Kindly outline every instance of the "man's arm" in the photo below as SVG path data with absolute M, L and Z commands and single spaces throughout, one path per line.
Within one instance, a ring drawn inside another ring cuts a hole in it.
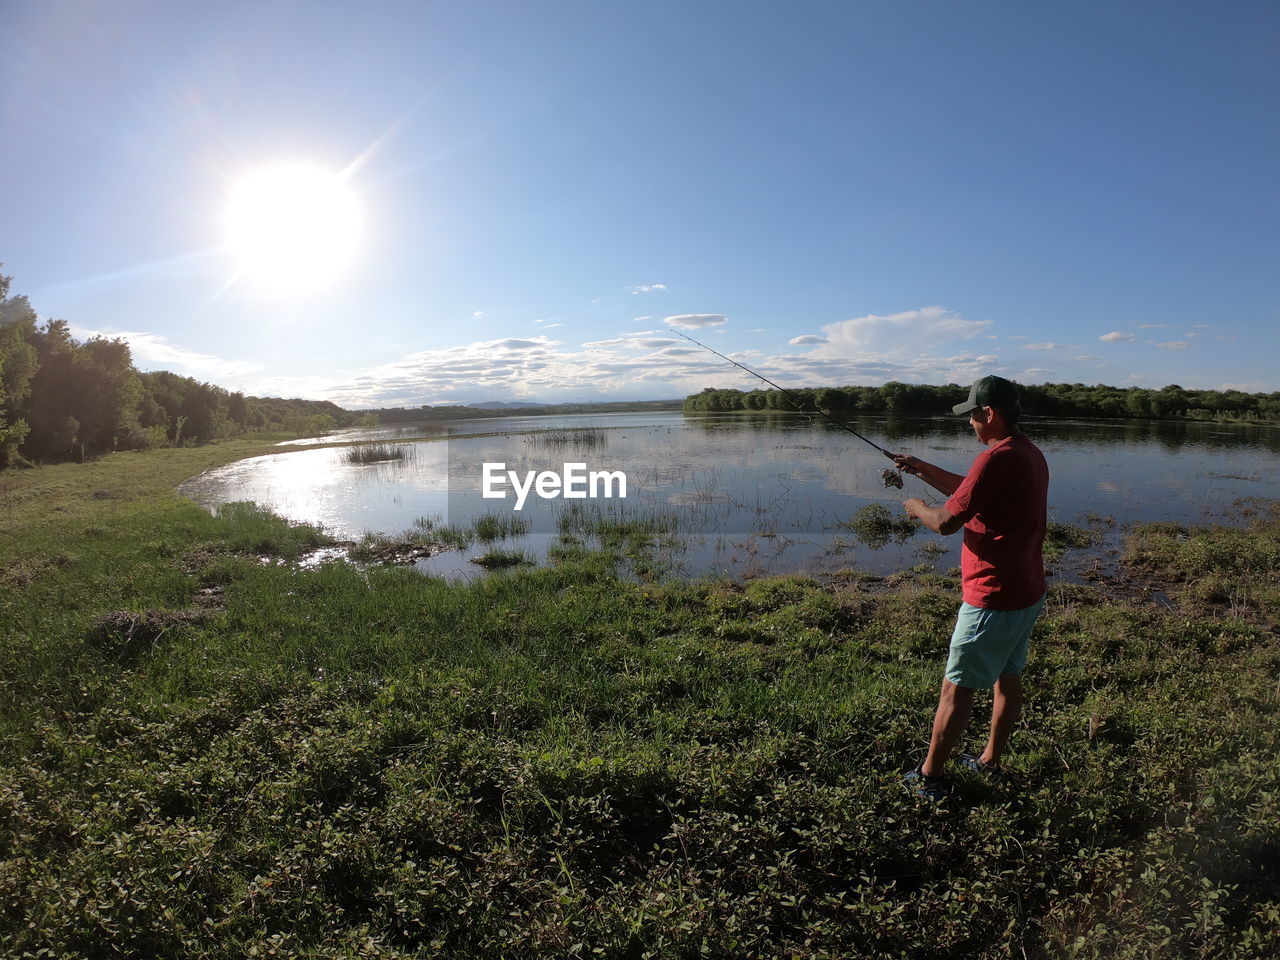
M 949 496 L 954 493 L 964 479 L 964 475 L 948 472 L 937 466 L 910 455 L 898 454 L 892 456 L 897 467 L 907 473 L 918 477 L 943 494 Z
M 916 519 L 933 532 L 945 535 L 951 535 L 963 527 L 963 521 L 951 514 L 944 506 L 934 507 L 927 505 L 922 499 L 912 498 L 904 501 L 903 506 L 906 513 Z

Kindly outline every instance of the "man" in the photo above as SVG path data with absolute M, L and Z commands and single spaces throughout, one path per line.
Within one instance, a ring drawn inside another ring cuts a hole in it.
M 949 535 L 964 528 L 961 562 L 963 600 L 954 630 L 927 757 L 920 767 L 906 775 L 907 784 L 921 797 L 941 800 L 952 789 L 944 771 L 946 762 L 963 737 L 971 715 L 974 690 L 994 688 L 992 720 L 987 744 L 981 755 L 961 755 L 961 764 L 981 773 L 999 773 L 1001 758 L 1024 701 L 1021 681 L 1032 628 L 1044 604 L 1045 586 L 1042 547 L 1046 529 L 1048 470 L 1043 454 L 1018 428 L 1020 408 L 1017 386 L 1002 377 L 986 376 L 972 384 L 967 400 L 952 409 L 957 414 L 967 414 L 978 441 L 986 446 L 964 477 L 908 455 L 894 455 L 899 468 L 924 480 L 949 498 L 942 506 L 932 507 L 917 497 L 904 501 L 904 510 L 934 532 Z

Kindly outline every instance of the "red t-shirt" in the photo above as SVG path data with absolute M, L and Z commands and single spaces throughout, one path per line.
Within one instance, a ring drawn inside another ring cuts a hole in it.
M 965 478 L 945 504 L 946 511 L 964 522 L 961 571 L 963 600 L 969 605 L 996 610 L 1019 610 L 1035 604 L 1046 591 L 1042 549 L 1046 528 L 1049 472 L 1043 454 L 1025 435 L 1014 435 L 986 449 L 977 457 Z

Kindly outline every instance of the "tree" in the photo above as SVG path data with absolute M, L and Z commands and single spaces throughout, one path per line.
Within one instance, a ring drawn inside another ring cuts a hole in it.
M 32 460 L 53 460 L 71 458 L 79 441 L 79 421 L 74 412 L 80 406 L 81 392 L 75 362 L 76 345 L 64 320 L 50 320 L 32 332 L 32 343 L 38 356 L 38 368 L 32 379 L 26 410 L 26 418 L 30 425 L 30 432 L 21 451 Z
M 246 399 L 243 393 L 237 391 L 229 395 L 227 406 L 227 418 L 236 424 L 241 431 L 247 429 L 248 417 L 248 407 Z
M 38 361 L 25 411 L 31 430 L 21 450 L 30 458 L 42 461 L 77 456 L 81 459 L 113 449 L 137 429 L 142 390 L 126 341 L 95 338 L 82 345 L 72 338 L 65 320 L 48 320 L 43 328 L 33 328 L 30 339 Z
M 881 387 L 881 395 L 883 399 L 885 409 L 890 412 L 899 412 L 904 409 L 904 404 L 909 388 L 905 383 L 894 381 L 889 381 Z
M 828 411 L 844 409 L 847 402 L 847 394 L 842 390 L 834 388 L 824 388 L 818 390 L 815 395 L 815 402 L 818 409 Z
M 186 418 L 183 439 L 190 442 L 201 443 L 208 441 L 219 435 L 226 416 L 227 395 L 225 390 L 206 383 L 193 383 L 188 389 L 180 409 L 180 414 Z
M 18 414 L 25 408 L 30 391 L 30 382 L 37 369 L 38 361 L 36 351 L 30 342 L 35 329 L 36 313 L 25 296 L 9 296 L 11 277 L 0 275 L 0 469 L 8 466 L 14 452 L 25 440 L 29 432 L 29 423 Z
M 80 378 L 81 403 L 76 415 L 80 422 L 80 438 L 89 452 L 96 453 L 115 449 L 120 442 L 139 426 L 138 415 L 142 391 L 140 379 L 132 364 L 130 347 L 126 341 L 95 338 L 87 342 L 77 352 L 74 363 Z

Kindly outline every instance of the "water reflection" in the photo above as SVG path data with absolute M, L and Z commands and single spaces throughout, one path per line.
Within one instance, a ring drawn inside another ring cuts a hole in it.
M 943 570 L 958 563 L 958 538 L 943 539 L 927 533 L 874 550 L 839 527 L 867 504 L 880 503 L 897 513 L 905 496 L 942 499 L 912 477 L 903 491 L 885 490 L 879 479 L 886 458 L 844 431 L 811 418 L 775 413 L 686 416 L 661 412 L 500 418 L 343 431 L 341 440 L 389 443 L 404 453 L 404 459 L 368 464 L 347 463 L 342 447 L 303 446 L 221 468 L 184 484 L 180 492 L 208 506 L 235 500 L 253 500 L 293 520 L 320 524 L 339 538 L 355 539 L 368 532 L 397 535 L 423 516 L 460 527 L 485 514 L 512 510 L 513 501 L 482 498 L 482 464 L 501 461 L 521 475 L 582 461 L 599 470 L 624 470 L 628 479 L 627 501 L 608 505 L 624 518 L 671 510 L 680 516 L 680 549 L 672 553 L 671 565 L 687 573 L 722 571 L 743 574 L 854 566 L 881 574 L 925 561 Z M 1039 421 L 1026 426 L 1045 452 L 1051 468 L 1051 518 L 1073 523 L 1090 514 L 1126 521 L 1198 522 L 1221 514 L 1237 497 L 1280 497 L 1280 432 L 1273 428 L 1195 423 L 1099 423 Z M 957 419 L 882 419 L 862 417 L 849 420 L 856 430 L 887 449 L 908 452 L 963 473 L 980 450 L 967 424 Z M 512 546 L 542 558 L 556 539 L 567 501 L 530 497 L 521 513 L 529 522 L 530 535 Z M 464 552 L 423 560 L 422 569 L 448 574 L 474 570 Z M 1117 525 L 1104 547 L 1113 547 L 1121 531 Z

